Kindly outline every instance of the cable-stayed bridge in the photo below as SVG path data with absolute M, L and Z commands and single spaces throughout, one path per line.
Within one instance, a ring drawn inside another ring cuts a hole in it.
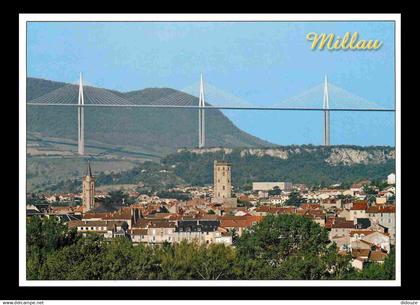
M 122 107 L 194 109 L 198 109 L 198 147 L 205 147 L 205 111 L 213 109 L 228 110 L 260 110 L 293 111 L 322 111 L 324 115 L 324 145 L 330 145 L 330 112 L 339 111 L 363 111 L 394 112 L 395 109 L 381 107 L 376 103 L 353 94 L 329 82 L 325 79 L 323 83 L 306 90 L 300 94 L 280 102 L 267 106 L 260 106 L 245 100 L 203 81 L 201 76 L 200 81 L 180 90 L 170 90 L 167 95 L 142 104 L 136 103 L 128 99 L 121 93 L 85 84 L 81 74 L 78 82 L 66 85 L 27 102 L 28 106 L 63 106 L 76 107 L 78 112 L 78 155 L 84 155 L 84 108 L 89 107 Z

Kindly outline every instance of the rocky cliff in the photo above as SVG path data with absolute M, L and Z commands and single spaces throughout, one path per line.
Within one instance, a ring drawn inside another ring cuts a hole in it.
M 287 146 L 272 148 L 249 148 L 237 149 L 217 147 L 197 149 L 179 149 L 178 153 L 187 152 L 200 155 L 205 154 L 222 152 L 227 155 L 231 154 L 235 151 L 239 151 L 241 157 L 251 156 L 262 157 L 269 157 L 278 158 L 283 160 L 287 160 L 292 157 L 301 154 L 312 154 L 323 155 L 324 161 L 330 165 L 347 165 L 349 166 L 359 164 L 367 165 L 370 164 L 382 164 L 396 159 L 395 148 L 384 146 L 372 146 L 368 147 L 350 146 L 333 146 L 329 147 L 304 145 L 302 146 Z

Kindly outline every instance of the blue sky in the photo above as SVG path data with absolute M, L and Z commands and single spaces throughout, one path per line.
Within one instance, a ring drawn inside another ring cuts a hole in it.
M 383 107 L 394 108 L 394 23 L 388 22 L 212 22 L 167 23 L 163 22 L 133 23 L 98 22 L 82 23 L 55 22 L 41 23 L 28 23 L 28 76 L 74 83 L 81 71 L 88 83 L 102 87 L 123 91 L 135 90 L 150 87 L 167 87 L 182 89 L 198 81 L 200 73 L 204 74 L 205 80 L 216 87 L 257 105 L 268 105 L 277 103 L 296 95 L 322 82 L 326 73 L 332 83 Z M 229 111 L 227 115 L 241 128 L 255 135 L 278 144 L 322 144 L 322 113 L 261 112 Z M 393 113 L 331 113 L 332 130 L 331 139 L 333 144 L 383 145 L 395 145 Z M 384 44 L 378 51 L 327 51 L 311 50 L 305 35 L 309 32 L 343 34 L 358 31 L 362 39 L 378 39 Z

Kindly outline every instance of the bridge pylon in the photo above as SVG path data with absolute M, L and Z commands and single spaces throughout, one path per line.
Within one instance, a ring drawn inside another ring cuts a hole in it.
M 80 74 L 79 86 L 78 103 L 78 154 L 81 156 L 85 155 L 84 154 L 84 106 L 83 108 L 84 103 L 83 82 L 82 72 Z
M 330 118 L 329 103 L 328 84 L 328 80 L 326 75 L 325 74 L 324 87 L 323 103 L 324 115 L 324 129 L 323 142 L 324 146 L 330 146 Z
M 199 140 L 198 147 L 202 149 L 205 145 L 205 113 L 204 106 L 205 108 L 204 89 L 203 78 L 201 74 L 200 83 L 199 104 L 199 132 Z

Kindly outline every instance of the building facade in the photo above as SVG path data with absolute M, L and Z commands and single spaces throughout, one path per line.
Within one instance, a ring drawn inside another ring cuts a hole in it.
M 224 161 L 220 161 L 214 160 L 214 178 L 213 201 L 222 203 L 220 202 L 226 201 L 226 199 L 230 199 L 232 196 L 231 191 L 232 193 L 231 174 L 231 163 Z
M 272 190 L 277 187 L 278 188 L 283 191 L 290 191 L 294 188 L 293 187 L 292 183 L 288 182 L 253 182 L 253 191 L 268 191 Z

